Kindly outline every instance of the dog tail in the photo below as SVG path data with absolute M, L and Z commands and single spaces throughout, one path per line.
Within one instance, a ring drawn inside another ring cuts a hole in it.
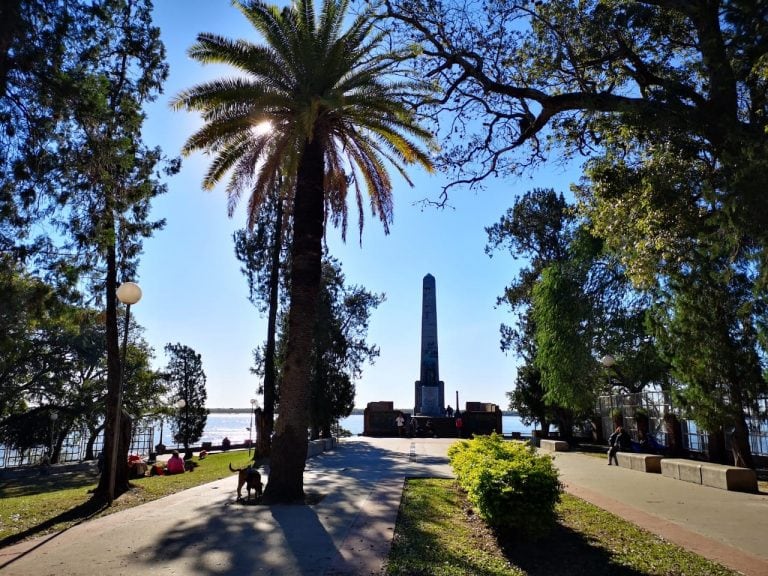
M 239 472 L 242 470 L 240 469 L 236 469 L 232 467 L 231 462 L 229 464 L 229 468 L 231 472 Z

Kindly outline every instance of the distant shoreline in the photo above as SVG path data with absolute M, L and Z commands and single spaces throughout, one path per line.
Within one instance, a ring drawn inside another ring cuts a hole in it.
M 209 408 L 209 414 L 250 414 L 252 409 L 245 408 Z M 364 415 L 364 408 L 354 408 L 350 415 Z M 518 412 L 510 411 L 502 411 L 503 416 L 519 416 Z M 412 412 L 412 408 L 395 408 L 396 411 L 402 411 L 408 413 Z

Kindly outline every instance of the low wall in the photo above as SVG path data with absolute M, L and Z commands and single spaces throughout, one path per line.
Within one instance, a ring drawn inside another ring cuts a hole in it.
M 661 464 L 663 460 L 663 456 L 628 452 L 616 452 L 618 466 L 638 471 L 650 473 L 661 473 Z
M 662 475 L 681 480 L 730 491 L 753 492 L 758 492 L 757 478 L 755 471 L 750 469 L 706 462 L 702 462 L 684 459 L 663 458 L 661 462 Z
M 330 451 L 337 447 L 338 441 L 334 436 L 333 438 L 323 438 L 309 441 L 307 459 L 327 451 Z

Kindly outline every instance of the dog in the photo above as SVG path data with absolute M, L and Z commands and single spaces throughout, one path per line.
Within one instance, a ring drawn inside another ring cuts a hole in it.
M 233 468 L 230 462 L 229 467 L 230 471 L 238 473 L 237 500 L 242 501 L 241 489 L 245 484 L 247 491 L 247 500 L 250 500 L 251 496 L 251 490 L 255 490 L 255 497 L 257 501 L 261 498 L 263 486 L 262 485 L 261 476 L 257 469 L 257 468 L 249 466 L 244 468 L 238 469 Z

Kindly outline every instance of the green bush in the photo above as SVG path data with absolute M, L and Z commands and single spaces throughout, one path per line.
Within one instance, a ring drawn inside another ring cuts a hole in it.
M 547 455 L 539 455 L 525 442 L 505 441 L 499 434 L 457 442 L 449 448 L 448 455 L 459 485 L 467 492 L 468 499 L 487 523 L 496 529 L 505 532 L 509 531 L 520 537 L 537 538 L 547 534 L 556 521 L 555 507 L 559 500 L 562 487 L 551 457 Z

